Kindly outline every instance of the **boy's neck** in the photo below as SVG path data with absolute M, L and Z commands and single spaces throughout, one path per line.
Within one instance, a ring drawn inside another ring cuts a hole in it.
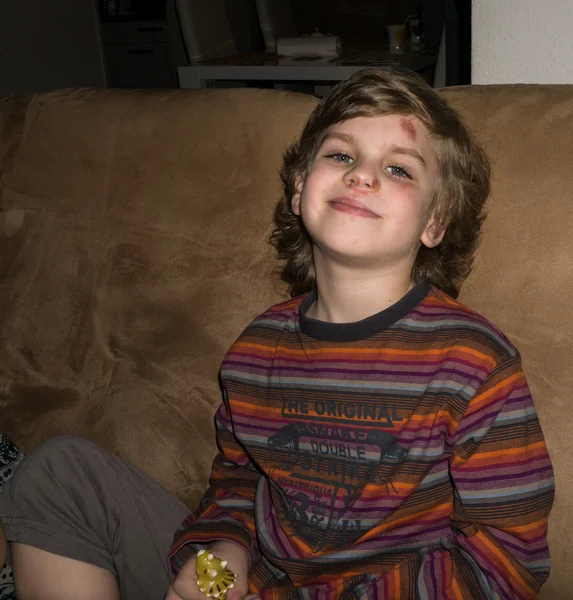
M 360 321 L 384 310 L 399 301 L 414 286 L 409 273 L 393 272 L 395 273 L 362 274 L 351 270 L 347 272 L 339 272 L 336 277 L 326 276 L 317 271 L 317 299 L 307 312 L 308 317 L 322 321 L 334 323 L 348 323 Z

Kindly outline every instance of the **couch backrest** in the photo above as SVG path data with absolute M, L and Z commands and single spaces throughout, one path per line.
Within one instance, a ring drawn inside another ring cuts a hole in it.
M 212 416 L 219 399 L 217 372 L 224 351 L 253 316 L 280 298 L 284 290 L 271 275 L 274 257 L 266 241 L 280 185 L 277 173 L 285 146 L 293 140 L 317 100 L 307 96 L 272 91 L 236 90 L 138 92 L 69 90 L 0 101 L 0 371 L 3 407 L 0 426 L 27 449 L 55 433 L 72 432 L 90 437 L 135 462 L 192 504 L 204 488 L 214 450 Z M 551 543 L 555 569 L 542 597 L 567 599 L 573 580 L 568 571 L 573 514 L 569 481 L 573 466 L 568 446 L 573 354 L 569 296 L 572 290 L 573 86 L 512 86 L 452 88 L 443 92 L 486 146 L 493 164 L 493 192 L 476 268 L 462 291 L 461 299 L 499 325 L 521 350 L 557 473 L 557 501 L 552 520 Z
M 309 96 L 244 89 L 229 91 L 64 91 L 4 100 L 0 104 L 0 222 L 1 248 L 0 373 L 4 395 L 0 426 L 27 450 L 49 436 L 66 431 L 86 435 L 135 462 L 188 501 L 194 502 L 204 487 L 215 449 L 212 416 L 220 398 L 217 375 L 222 355 L 247 322 L 277 299 L 279 287 L 271 275 L 274 263 L 267 239 L 274 205 L 281 191 L 277 170 L 287 143 L 294 140 L 316 100 Z

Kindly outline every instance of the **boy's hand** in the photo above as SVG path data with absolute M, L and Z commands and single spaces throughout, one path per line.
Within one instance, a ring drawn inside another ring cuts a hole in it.
M 249 558 L 245 550 L 236 544 L 230 542 L 220 541 L 209 546 L 208 550 L 217 557 L 228 562 L 227 568 L 238 576 L 234 587 L 227 592 L 225 600 L 245 600 L 248 590 L 248 578 Z M 168 591 L 165 600 L 207 600 L 207 596 L 201 592 L 197 584 L 196 557 L 192 557 L 184 564 Z

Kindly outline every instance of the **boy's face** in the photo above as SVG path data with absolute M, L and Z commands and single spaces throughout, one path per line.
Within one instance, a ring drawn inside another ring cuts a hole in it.
M 431 248 L 438 245 L 445 233 L 438 227 L 430 208 L 437 181 L 438 165 L 434 146 L 424 125 L 413 116 L 388 115 L 373 117 L 359 117 L 334 125 L 329 129 L 305 182 L 292 199 L 292 208 L 295 214 L 300 215 L 313 241 L 315 263 L 324 260 L 337 261 L 345 264 L 385 271 L 410 273 L 421 243 Z

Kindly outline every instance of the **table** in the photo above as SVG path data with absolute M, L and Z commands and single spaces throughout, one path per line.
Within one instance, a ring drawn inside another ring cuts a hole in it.
M 295 81 L 328 82 L 339 81 L 366 67 L 396 65 L 420 72 L 434 67 L 437 60 L 436 56 L 425 51 L 412 51 L 399 55 L 391 54 L 386 51 L 365 50 L 337 58 L 311 57 L 280 57 L 274 53 L 257 52 L 227 57 L 186 66 L 178 67 L 180 88 L 195 89 L 207 87 L 206 82 L 210 80 L 291 82 Z

